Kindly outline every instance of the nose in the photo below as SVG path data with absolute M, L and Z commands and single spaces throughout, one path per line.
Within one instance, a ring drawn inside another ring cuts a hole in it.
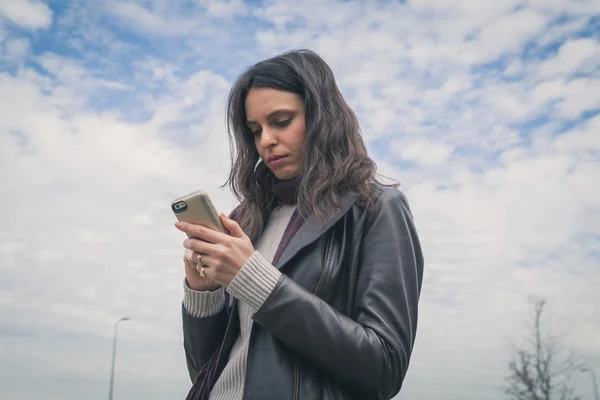
M 260 136 L 260 145 L 264 148 L 266 148 L 271 147 L 275 145 L 277 141 L 276 139 L 276 135 L 268 129 L 263 129 Z

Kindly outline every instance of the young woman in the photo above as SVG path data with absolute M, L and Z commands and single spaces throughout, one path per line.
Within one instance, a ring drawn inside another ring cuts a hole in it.
M 228 115 L 230 137 L 235 147 L 228 184 L 241 203 L 230 216 L 220 215 L 230 235 L 179 221 L 175 227 L 199 239 L 185 239 L 185 275 L 183 310 L 184 347 L 193 385 L 187 399 L 263 400 L 268 399 L 389 399 L 398 393 L 406 374 L 416 334 L 418 306 L 423 270 L 423 257 L 413 219 L 405 196 L 395 186 L 384 186 L 375 179 L 376 168 L 366 151 L 355 115 L 342 97 L 329 66 L 314 52 L 305 50 L 289 52 L 255 64 L 236 81 L 229 96 Z

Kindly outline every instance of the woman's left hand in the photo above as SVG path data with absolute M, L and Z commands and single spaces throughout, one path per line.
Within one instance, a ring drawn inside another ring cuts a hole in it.
M 249 237 L 244 233 L 238 223 L 221 214 L 220 217 L 224 227 L 230 232 L 230 236 L 209 228 L 184 222 L 179 222 L 175 223 L 176 228 L 190 235 L 194 238 L 184 240 L 184 248 L 203 254 L 201 261 L 204 266 L 204 271 L 207 277 L 219 284 L 223 286 L 228 286 L 246 262 L 254 252 L 254 248 Z

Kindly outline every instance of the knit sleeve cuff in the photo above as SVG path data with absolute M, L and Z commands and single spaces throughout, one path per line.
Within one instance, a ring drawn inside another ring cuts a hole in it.
M 196 291 L 190 288 L 186 282 L 184 282 L 184 289 L 183 306 L 185 311 L 192 316 L 197 318 L 201 318 L 215 315 L 224 308 L 225 300 L 225 290 L 223 286 L 214 291 Z
M 281 272 L 270 263 L 256 250 L 231 282 L 226 290 L 233 296 L 251 306 L 255 311 L 259 309 L 274 289 L 281 276 Z

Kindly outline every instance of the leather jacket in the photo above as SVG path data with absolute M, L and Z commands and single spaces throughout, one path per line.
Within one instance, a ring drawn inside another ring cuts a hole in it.
M 389 400 L 399 392 L 406 374 L 415 339 L 419 301 L 423 272 L 423 257 L 417 233 L 406 197 L 398 190 L 377 186 L 380 195 L 373 207 L 367 208 L 357 203 L 357 193 L 347 192 L 341 196 L 341 208 L 321 224 L 313 214 L 299 228 L 276 265 L 283 274 L 275 289 L 254 316 L 248 353 L 244 400 L 282 399 L 324 399 Z M 231 296 L 225 307 L 216 315 L 205 318 L 195 318 L 183 311 L 184 345 L 190 377 L 193 381 L 201 368 L 221 345 L 222 353 L 218 361 L 220 374 L 239 332 L 236 300 Z

